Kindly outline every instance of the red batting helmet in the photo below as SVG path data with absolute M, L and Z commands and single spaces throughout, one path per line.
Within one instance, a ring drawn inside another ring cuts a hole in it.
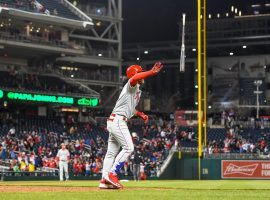
M 134 76 L 134 75 L 143 71 L 141 66 L 137 65 L 132 65 L 128 67 L 126 71 L 126 74 L 128 78 L 130 78 Z

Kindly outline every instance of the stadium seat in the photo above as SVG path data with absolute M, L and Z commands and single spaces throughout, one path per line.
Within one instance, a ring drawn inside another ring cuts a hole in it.
M 45 8 L 49 10 L 52 15 L 54 15 L 55 10 L 57 12 L 57 16 L 63 17 L 65 18 L 77 20 L 82 20 L 79 17 L 62 4 L 56 0 L 38 0 L 38 2 L 42 4 Z
M 76 93 L 85 93 L 76 86 L 67 83 L 61 79 L 57 77 L 51 76 L 33 75 L 27 74 L 20 74 L 20 73 L 15 75 L 5 71 L 1 71 L 0 75 L 0 79 L 2 80 L 0 83 L 0 87 L 11 88 L 16 88 L 20 87 L 21 89 L 34 91 L 51 92 L 63 93 L 67 94 Z

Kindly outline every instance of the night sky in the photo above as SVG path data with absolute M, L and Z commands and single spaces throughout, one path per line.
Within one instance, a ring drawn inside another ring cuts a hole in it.
M 141 42 L 156 41 L 177 40 L 179 31 L 178 23 L 180 22 L 180 17 L 183 12 L 187 13 L 187 20 L 192 20 L 196 19 L 196 8 L 197 0 L 123 0 L 123 42 L 126 43 Z M 232 5 L 236 6 L 239 9 L 243 10 L 247 9 L 247 5 L 250 7 L 251 4 L 266 2 L 266 0 L 207 0 L 208 7 L 207 12 L 213 14 L 229 12 Z

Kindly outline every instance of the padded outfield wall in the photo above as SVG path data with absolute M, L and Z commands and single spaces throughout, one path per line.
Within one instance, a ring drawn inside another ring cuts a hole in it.
M 201 159 L 201 179 L 206 180 L 231 179 L 270 179 L 270 160 L 257 160 L 225 159 Z M 172 160 L 159 178 L 161 179 L 172 180 L 180 179 L 185 180 L 198 180 L 198 159 L 195 157 L 197 153 L 189 154 L 176 152 L 173 156 Z

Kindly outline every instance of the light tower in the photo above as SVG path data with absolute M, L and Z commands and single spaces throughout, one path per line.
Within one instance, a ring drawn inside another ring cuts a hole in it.
M 262 80 L 256 80 L 255 79 L 254 84 L 256 87 L 256 91 L 255 89 L 254 94 L 256 94 L 256 117 L 258 120 L 259 116 L 260 104 L 259 99 L 259 95 L 262 94 L 262 91 L 259 91 L 259 87 L 262 85 Z

